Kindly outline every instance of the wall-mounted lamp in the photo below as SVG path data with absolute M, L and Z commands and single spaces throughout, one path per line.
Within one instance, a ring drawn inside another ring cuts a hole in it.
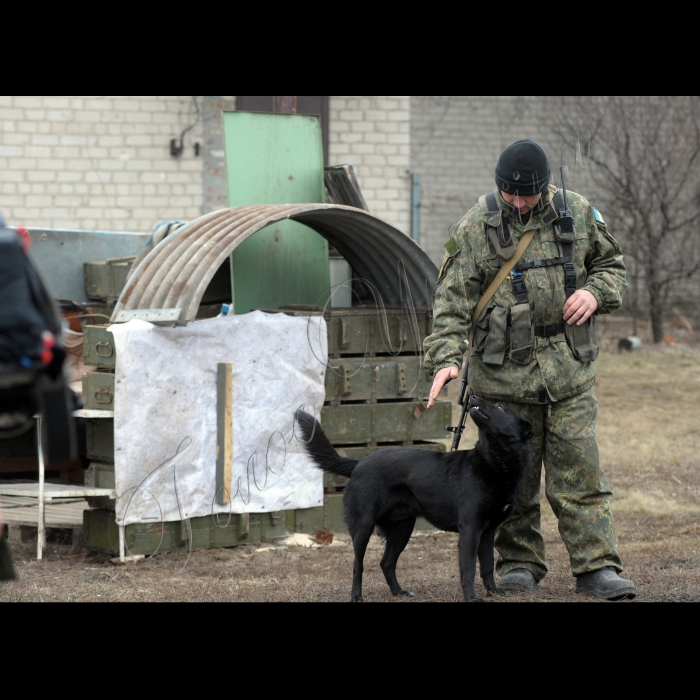
M 178 139 L 172 139 L 170 142 L 170 155 L 173 157 L 179 157 L 183 154 L 184 150 L 184 146 L 183 139 L 182 138 Z

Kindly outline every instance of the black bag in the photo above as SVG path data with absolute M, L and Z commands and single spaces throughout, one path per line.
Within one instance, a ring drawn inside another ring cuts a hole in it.
M 16 578 L 7 544 L 4 538 L 4 533 L 0 532 L 0 581 L 10 581 Z
M 36 413 L 42 414 L 42 440 L 44 457 L 47 465 L 74 460 L 77 454 L 74 423 L 72 419 L 73 399 L 65 381 L 63 370 L 66 353 L 60 341 L 61 323 L 53 302 L 37 270 L 24 250 L 22 238 L 14 231 L 0 227 L 0 438 L 12 438 L 32 428 Z

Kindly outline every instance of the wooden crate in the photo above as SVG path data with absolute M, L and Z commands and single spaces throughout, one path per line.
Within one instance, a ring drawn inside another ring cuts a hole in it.
M 328 337 L 329 357 L 336 358 L 348 356 L 363 357 L 400 356 L 416 356 L 421 354 L 423 341 L 432 331 L 432 313 L 427 310 L 416 310 L 412 313 L 403 309 L 390 308 L 385 310 L 354 307 L 346 309 L 327 309 L 324 313 L 328 329 Z M 315 315 L 320 315 L 320 311 L 311 308 L 284 307 L 272 310 L 262 309 L 267 313 L 280 313 L 305 318 Z
M 113 335 L 108 329 L 109 325 L 85 326 L 83 333 L 84 364 L 88 366 L 95 366 L 101 368 L 114 370 L 116 367 L 116 348 Z
M 252 514 L 197 518 L 182 522 L 135 524 L 126 527 L 126 544 L 131 554 L 150 556 L 157 552 L 162 553 L 184 550 L 191 547 L 192 550 L 227 548 L 247 544 L 259 544 L 263 539 L 263 520 L 267 519 L 269 524 L 265 531 L 268 537 L 274 535 L 270 541 L 286 535 L 286 515 L 280 518 L 284 523 L 284 534 L 279 535 L 280 529 L 278 525 L 273 525 L 269 514 Z M 113 512 L 106 510 L 87 510 L 84 514 L 83 526 L 85 543 L 88 550 L 118 555 L 119 539 L 118 530 Z
M 99 462 L 114 463 L 115 446 L 114 443 L 114 419 L 86 419 L 86 451 L 88 459 Z
M 114 411 L 115 374 L 108 372 L 93 372 L 84 374 L 82 382 L 83 390 L 82 397 L 85 410 L 93 410 Z
M 353 405 L 327 406 L 322 409 L 321 422 L 332 444 L 337 446 L 366 444 L 373 447 L 383 443 L 397 443 L 407 445 L 417 442 L 445 438 L 445 427 L 452 424 L 452 405 L 447 402 L 438 402 L 433 410 L 420 413 L 422 404 L 417 402 L 404 402 L 371 405 Z M 421 418 L 415 418 L 419 413 Z
M 126 284 L 128 275 L 136 256 L 127 256 L 127 257 L 112 259 L 104 261 L 84 262 L 84 275 L 86 291 L 89 299 L 106 302 L 115 302 L 119 297 Z
M 325 384 L 326 388 L 326 401 L 334 405 L 360 401 L 375 403 L 382 400 L 421 399 L 429 395 L 432 383 L 421 365 L 421 358 L 417 356 L 401 358 L 342 358 L 331 360 L 326 370 Z
M 115 469 L 114 464 L 97 462 L 91 462 L 85 473 L 85 486 L 93 488 L 115 489 Z M 91 508 L 100 509 L 113 510 L 116 506 L 116 501 L 106 497 L 100 497 L 98 498 L 88 498 L 87 501 Z
M 92 462 L 86 471 L 85 476 L 85 485 L 92 488 L 115 489 L 115 469 L 114 464 L 108 463 Z

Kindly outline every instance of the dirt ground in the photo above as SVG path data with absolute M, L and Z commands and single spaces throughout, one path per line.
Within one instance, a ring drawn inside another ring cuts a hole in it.
M 603 464 L 616 494 L 614 510 L 626 574 L 634 580 L 639 590 L 638 602 L 700 600 L 700 351 L 680 346 L 624 354 L 604 353 L 598 362 L 599 378 L 596 390 L 600 401 L 599 439 Z M 36 563 L 34 545 L 10 544 L 20 580 L 0 587 L 0 601 L 103 601 L 345 602 L 349 600 L 353 553 L 347 536 L 336 535 L 333 545 L 310 548 L 290 544 L 249 546 L 232 549 L 157 556 L 142 562 L 121 566 L 102 555 L 70 554 L 67 547 L 49 544 L 47 560 Z M 399 581 L 416 596 L 395 602 L 459 602 L 462 598 L 458 577 L 457 536 L 445 533 L 416 533 L 399 563 Z M 557 531 L 556 521 L 543 495 L 543 532 L 547 546 L 550 573 L 534 596 L 512 595 L 502 599 L 487 598 L 487 602 L 593 602 L 575 595 L 566 552 Z M 394 602 L 378 568 L 383 546 L 375 536 L 371 543 L 366 562 L 365 595 L 367 602 Z M 463 446 L 469 448 L 476 439 L 472 427 Z

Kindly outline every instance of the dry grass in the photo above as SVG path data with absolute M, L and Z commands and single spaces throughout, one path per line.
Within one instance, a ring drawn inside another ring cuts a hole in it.
M 700 353 L 690 349 L 647 350 L 633 355 L 602 354 L 599 364 L 598 396 L 600 401 L 599 438 L 603 464 L 616 494 L 614 511 L 626 573 L 634 579 L 640 591 L 639 601 L 700 601 L 700 409 Z M 33 546 L 11 543 L 20 580 L 0 588 L 0 601 L 211 601 L 345 602 L 349 597 L 353 553 L 348 538 L 340 535 L 333 546 L 319 548 L 252 546 L 216 551 L 166 555 L 125 567 L 113 565 L 107 556 L 93 555 L 71 559 L 59 558 L 68 551 L 52 545 L 46 562 L 35 562 Z M 456 536 L 444 533 L 416 534 L 400 562 L 400 581 L 416 594 L 415 602 L 460 602 Z M 548 549 L 549 575 L 535 596 L 513 596 L 492 602 L 535 601 L 583 601 L 573 593 L 574 581 L 568 568 L 568 556 L 557 531 L 557 523 L 543 496 L 543 532 Z M 393 602 L 380 572 L 381 543 L 373 537 L 367 557 L 366 598 L 372 602 Z M 475 440 L 474 429 L 470 427 L 463 446 Z

